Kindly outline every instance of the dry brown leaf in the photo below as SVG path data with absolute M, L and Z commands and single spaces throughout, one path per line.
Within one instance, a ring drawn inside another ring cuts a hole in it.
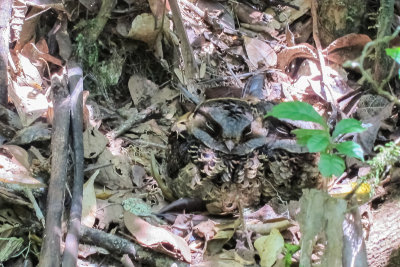
M 160 28 L 162 20 L 160 19 L 157 20 L 157 25 L 155 18 L 153 14 L 147 13 L 143 13 L 143 14 L 136 16 L 132 23 L 131 28 L 127 36 L 133 39 L 142 41 L 146 43 L 151 47 L 153 47 L 155 43 L 156 39 L 160 32 Z M 170 21 L 165 17 L 163 25 L 163 30 L 165 33 L 169 33 Z
M 328 47 L 324 49 L 323 53 L 329 62 L 332 62 L 340 65 L 349 60 L 354 60 L 360 56 L 363 48 L 367 43 L 372 40 L 366 35 L 362 34 L 358 34 L 352 33 L 339 38 L 331 43 Z
M 22 124 L 24 126 L 28 126 L 48 110 L 49 104 L 44 94 L 40 93 L 35 87 L 31 86 L 21 86 L 16 82 L 12 81 L 9 87 L 9 96 L 14 104 L 16 108 Z
M 169 2 L 166 0 L 148 0 L 150 7 L 151 10 L 153 14 L 154 15 L 159 19 L 163 16 L 161 15 L 168 13 L 170 10 Z
M 99 156 L 96 164 L 100 165 L 104 165 L 112 163 L 112 165 L 101 169 L 99 176 L 96 181 L 98 183 L 106 186 L 111 189 L 132 189 L 133 187 L 131 176 L 131 160 L 124 154 L 117 154 L 113 155 L 109 149 L 105 149 Z
M 127 228 L 136 240 L 141 245 L 152 249 L 159 252 L 169 255 L 173 257 L 178 258 L 190 263 L 191 261 L 191 255 L 190 250 L 188 245 L 184 239 L 170 232 L 163 228 L 154 226 L 148 223 L 137 216 L 129 212 L 124 212 L 124 221 Z
M 131 97 L 135 106 L 136 106 L 144 100 L 150 96 L 156 95 L 158 91 L 158 86 L 153 82 L 149 80 L 142 76 L 136 74 L 131 76 L 128 82 L 128 86 Z
M 27 152 L 23 149 L 16 146 L 5 145 L 0 147 L 0 181 L 5 183 L 16 184 L 31 188 L 42 188 L 47 187 L 36 179 L 31 176 L 29 170 L 23 165 L 27 164 L 26 160 Z M 18 161 L 21 159 L 22 163 Z
M 277 67 L 278 69 L 285 70 L 294 59 L 299 58 L 306 58 L 314 60 L 318 60 L 317 52 L 315 48 L 309 44 L 305 43 L 303 43 L 292 47 L 288 47 L 284 49 L 279 53 L 278 52 L 277 61 L 278 62 Z
M 122 216 L 124 212 L 124 210 L 121 204 L 111 202 L 107 200 L 103 200 L 97 199 L 97 207 L 96 218 L 98 219 L 97 228 L 100 229 L 109 229 L 111 223 L 120 224 L 122 225 L 122 220 L 123 220 Z
M 56 38 L 59 49 L 59 53 L 60 57 L 66 61 L 70 58 L 73 51 L 72 50 L 72 44 L 68 30 L 68 22 L 67 15 L 60 15 L 63 13 L 60 13 L 59 19 L 54 27 L 59 27 L 59 28 L 55 33 L 55 38 Z M 49 38 L 51 38 L 50 35 Z
M 364 46 L 369 42 L 371 41 L 370 37 L 364 34 L 360 34 L 352 33 L 341 37 L 332 42 L 329 46 L 324 49 L 323 53 L 326 55 L 332 53 L 334 50 L 348 47 L 357 46 Z
M 98 169 L 89 179 L 84 185 L 83 188 L 82 210 L 82 224 L 88 227 L 92 227 L 94 225 L 96 217 L 97 206 L 96 201 L 96 196 L 94 188 L 94 181 L 99 173 Z
M 295 37 L 292 31 L 290 30 L 289 25 L 286 25 L 285 29 L 285 33 L 287 45 L 289 47 L 295 46 L 296 45 L 295 41 Z
M 250 38 L 245 36 L 244 39 L 244 43 L 247 55 L 251 64 L 250 69 L 254 70 L 264 66 L 267 67 L 274 67 L 277 63 L 277 56 L 275 52 L 268 44 L 263 41 L 254 38 Z
M 42 72 L 45 66 L 43 59 L 48 62 L 52 63 L 59 66 L 63 66 L 61 60 L 49 54 L 49 50 L 45 39 L 40 39 L 36 44 L 32 43 L 29 43 L 25 45 L 21 52 L 21 54 L 30 59 L 33 64 L 34 62 L 35 66 L 41 66 Z
M 88 127 L 83 134 L 84 156 L 86 158 L 96 158 L 105 149 L 108 142 L 108 139 L 100 132 L 95 128 L 91 127 Z
M 253 8 L 248 5 L 238 2 L 238 3 L 234 5 L 234 11 L 236 15 L 240 21 L 249 24 L 256 24 L 260 23 L 262 24 L 266 23 L 264 20 L 264 13 L 257 10 Z
M 22 165 L 27 170 L 29 170 L 30 166 L 29 161 L 29 156 L 27 151 L 21 147 L 14 145 L 4 145 L 0 147 L 6 150 L 12 155 L 14 159 Z

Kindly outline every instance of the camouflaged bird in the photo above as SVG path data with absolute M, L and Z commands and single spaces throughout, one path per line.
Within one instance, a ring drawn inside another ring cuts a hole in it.
M 268 199 L 279 196 L 282 200 L 299 199 L 303 188 L 315 187 L 319 182 L 320 177 L 316 162 L 316 156 L 307 152 L 305 148 L 297 145 L 295 138 L 289 133 L 293 126 L 274 118 L 264 118 L 266 113 L 273 108 L 273 103 L 249 98 L 242 99 L 234 98 L 219 98 L 206 101 L 198 105 L 195 110 L 176 123 L 170 136 L 164 171 L 168 187 L 176 198 L 184 197 L 199 198 L 206 202 L 208 211 L 215 214 L 233 213 L 239 206 L 246 207 L 256 205 L 263 199 Z

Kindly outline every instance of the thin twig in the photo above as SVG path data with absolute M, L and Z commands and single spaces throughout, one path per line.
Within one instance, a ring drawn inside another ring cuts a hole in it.
M 361 56 L 358 63 L 354 62 L 350 63 L 354 68 L 354 66 L 359 67 L 361 73 L 364 78 L 371 84 L 374 91 L 378 94 L 384 97 L 393 102 L 398 106 L 400 106 L 400 100 L 394 95 L 385 90 L 384 91 L 384 87 L 390 78 L 383 79 L 381 83 L 378 83 L 372 76 L 364 67 L 364 62 L 366 58 L 370 53 L 374 47 L 380 43 L 388 43 L 397 36 L 400 32 L 400 27 L 398 27 L 394 33 L 390 36 L 386 36 L 380 39 L 377 39 L 366 44 L 363 49 Z
M 113 253 L 126 254 L 133 257 L 138 261 L 146 264 L 149 266 L 154 266 L 158 267 L 165 266 L 172 266 L 183 267 L 190 266 L 187 264 L 182 262 L 178 262 L 166 256 L 156 252 L 144 249 L 144 248 L 125 239 L 111 234 L 106 233 L 100 230 L 87 227 L 81 226 L 80 234 L 83 241 L 92 243 L 92 244 L 103 247 Z

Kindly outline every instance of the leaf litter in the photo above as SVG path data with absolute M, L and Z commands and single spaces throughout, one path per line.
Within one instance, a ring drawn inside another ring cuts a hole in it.
M 335 230 L 341 229 L 346 207 L 343 200 L 333 199 L 321 192 L 306 191 L 300 202 L 301 211 L 298 218 L 289 210 L 290 203 L 271 202 L 257 211 L 259 215 L 252 216 L 246 211 L 237 218 L 215 218 L 209 215 L 195 215 L 181 211 L 162 214 L 163 222 L 153 216 L 167 204 L 152 174 L 152 164 L 162 165 L 172 124 L 181 119 L 178 115 L 194 109 L 195 105 L 183 99 L 183 92 L 175 86 L 176 79 L 185 85 L 188 91 L 203 100 L 206 91 L 220 92 L 242 87 L 248 77 L 256 73 L 264 73 L 263 94 L 270 100 L 277 102 L 295 100 L 311 103 L 320 114 L 335 120 L 329 109 L 329 104 L 338 102 L 357 91 L 357 86 L 348 82 L 347 72 L 342 65 L 346 60 L 354 60 L 361 55 L 362 48 L 371 40 L 367 35 L 352 33 L 336 39 L 321 52 L 327 61 L 334 63 L 325 66 L 331 91 L 320 82 L 322 75 L 317 48 L 308 40 L 311 33 L 309 12 L 312 1 L 302 0 L 290 1 L 291 6 L 261 6 L 200 0 L 194 3 L 184 0 L 179 1 L 180 14 L 176 14 L 168 1 L 129 1 L 120 1 L 109 10 L 104 10 L 94 1 L 79 1 L 91 15 L 105 24 L 94 30 L 96 20 L 84 20 L 88 18 L 66 5 L 40 1 L 17 2 L 13 8 L 11 41 L 16 43 L 9 50 L 8 88 L 9 98 L 6 107 L 1 106 L 0 121 L 2 128 L 0 132 L 0 198 L 10 205 L 19 207 L 18 213 L 0 217 L 7 228 L 0 246 L 8 248 L 1 254 L 0 261 L 13 262 L 12 256 L 23 253 L 29 241 L 27 258 L 33 263 L 38 263 L 43 227 L 38 223 L 30 225 L 33 235 L 23 235 L 18 230 L 30 215 L 36 222 L 42 222 L 37 210 L 45 210 L 46 193 L 43 189 L 49 182 L 52 138 L 50 129 L 54 127 L 51 82 L 52 75 L 63 75 L 66 60 L 73 54 L 80 57 L 85 75 L 84 90 L 89 100 L 84 102 L 84 128 L 83 141 L 87 183 L 84 188 L 82 207 L 82 224 L 134 239 L 140 245 L 197 266 L 238 266 L 258 264 L 262 266 L 283 266 L 284 242 L 302 245 L 302 251 L 293 258 L 307 261 L 315 257 L 315 237 L 323 232 L 330 245 L 323 247 L 323 256 L 313 261 L 332 264 L 341 258 L 341 241 Z M 363 148 L 364 152 L 373 156 L 373 146 L 380 142 L 398 138 L 397 119 L 390 101 L 369 93 L 348 104 L 346 117 L 355 116 L 369 126 L 368 130 L 353 137 Z M 98 262 L 99 256 L 110 252 L 95 247 L 80 247 L 80 255 L 88 262 Z M 191 74 L 190 54 L 200 66 L 196 82 Z M 186 40 L 180 40 L 179 22 L 176 17 L 183 19 Z M 88 42 L 90 36 L 78 35 L 92 28 L 97 37 Z M 124 211 L 126 204 L 133 199 L 137 200 L 133 205 L 137 210 Z M 334 182 L 336 191 L 342 182 L 345 189 L 346 180 Z M 106 264 L 121 264 L 110 257 Z M 347 181 L 353 181 L 358 177 L 348 174 Z M 328 217 L 333 225 L 321 223 Z M 1 212 L 7 214 L 8 209 L 1 205 Z M 33 200 L 26 192 L 26 188 L 33 193 Z M 25 38 L 37 34 L 36 38 Z

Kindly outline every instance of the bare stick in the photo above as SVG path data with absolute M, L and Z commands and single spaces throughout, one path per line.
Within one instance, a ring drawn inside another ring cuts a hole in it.
M 47 200 L 47 205 L 46 226 L 39 264 L 40 267 L 49 267 L 60 266 L 60 252 L 62 233 L 61 220 L 64 204 L 64 197 L 66 184 L 67 170 L 68 140 L 70 121 L 70 100 L 65 78 L 57 75 L 53 75 L 52 80 L 52 89 L 54 97 L 54 107 L 53 130 L 51 146 L 52 153 L 51 172 L 51 176 Z
M 72 130 L 74 153 L 75 160 L 74 161 L 74 181 L 72 195 L 68 233 L 66 237 L 62 266 L 65 267 L 74 267 L 77 265 L 79 238 L 79 232 L 81 223 L 82 205 L 83 186 L 84 180 L 84 170 L 83 131 L 83 101 L 82 97 L 83 85 L 83 80 L 82 76 L 83 72 L 80 66 L 74 61 L 69 61 L 67 65 L 69 87 L 71 95 L 71 110 Z
M 82 241 L 88 242 L 93 244 L 104 248 L 108 250 L 112 253 L 125 254 L 132 257 L 136 260 L 143 263 L 147 264 L 149 266 L 161 267 L 164 266 L 170 266 L 185 267 L 190 265 L 182 262 L 176 262 L 172 259 L 166 256 L 159 253 L 147 250 L 142 247 L 123 238 L 110 234 L 104 232 L 100 230 L 90 228 L 85 226 L 81 226 L 80 234 Z

